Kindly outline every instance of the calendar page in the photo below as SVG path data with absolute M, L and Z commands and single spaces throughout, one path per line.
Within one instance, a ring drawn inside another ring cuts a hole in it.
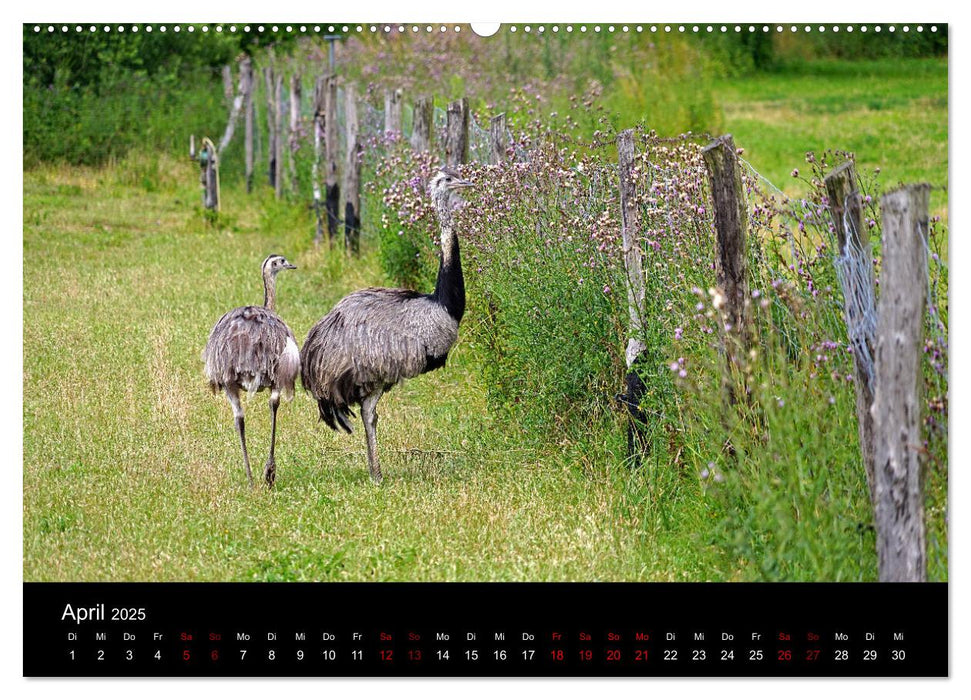
M 453 22 L 26 22 L 23 27 L 23 571 L 25 677 L 240 677 L 939 677 L 948 675 L 949 373 L 948 23 L 650 22 L 644 8 L 612 22 L 459 23 Z

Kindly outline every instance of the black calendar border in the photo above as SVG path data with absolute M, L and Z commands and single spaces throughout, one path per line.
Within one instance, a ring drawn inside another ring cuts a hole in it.
M 31 677 L 584 677 L 942 677 L 948 675 L 948 584 L 707 583 L 28 583 L 24 583 L 24 675 Z M 71 630 L 83 637 L 74 644 L 80 653 L 88 652 L 94 634 L 105 633 L 103 661 L 69 662 L 65 655 Z M 74 621 L 67 606 L 110 617 L 112 610 L 145 611 L 146 619 Z M 341 652 L 335 663 L 322 663 L 315 653 L 324 646 L 318 635 L 327 628 L 339 637 L 333 648 Z M 232 658 L 241 647 L 237 634 L 250 634 L 253 664 Z M 486 637 L 475 640 L 481 658 L 461 658 L 471 629 Z M 447 660 L 407 657 L 415 650 L 455 650 Z M 120 637 L 126 629 L 137 638 L 128 647 L 140 650 L 136 662 L 124 660 L 125 643 Z M 175 635 L 182 629 L 193 638 L 187 642 L 170 636 L 152 645 L 152 629 Z M 304 643 L 282 638 L 299 627 L 309 637 Z M 893 646 L 905 651 L 907 657 L 896 664 L 888 658 Z M 258 638 L 271 628 L 283 636 L 273 643 Z M 825 656 L 846 646 L 845 664 Z M 166 658 L 152 660 L 143 650 L 157 646 Z M 738 649 L 739 658 L 717 659 L 724 648 Z M 879 657 L 865 662 L 861 657 L 869 643 Z M 864 638 L 867 628 L 885 637 L 870 643 Z M 757 647 L 764 655 L 758 661 L 742 657 Z M 672 648 L 680 655 L 667 663 L 661 656 Z M 838 646 L 833 636 L 838 629 L 849 638 Z M 224 636 L 216 643 L 206 637 L 218 628 Z M 502 659 L 486 654 L 502 648 L 509 654 Z M 560 647 L 567 658 L 558 664 L 553 656 Z M 578 660 L 585 647 L 590 649 L 590 662 Z M 501 631 L 509 635 L 500 643 L 490 637 Z M 352 647 L 361 650 L 361 659 L 350 659 Z M 215 661 L 206 656 L 214 650 L 225 655 Z M 817 646 L 823 658 L 807 659 Z M 816 643 L 806 640 L 807 632 L 821 637 Z M 719 634 L 733 634 L 731 644 L 719 638 Z M 673 630 L 679 637 L 671 642 L 664 637 Z M 893 633 L 904 635 L 900 643 L 892 642 Z M 407 640 L 408 633 L 419 635 L 417 643 Z M 307 649 L 298 664 L 296 649 Z M 743 637 L 759 634 L 758 644 Z M 352 643 L 352 630 L 363 638 Z M 634 660 L 639 648 L 646 658 Z M 532 648 L 533 657 L 519 659 Z M 272 662 L 263 657 L 273 649 Z

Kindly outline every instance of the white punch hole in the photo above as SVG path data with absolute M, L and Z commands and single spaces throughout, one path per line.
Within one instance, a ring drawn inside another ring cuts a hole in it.
M 499 31 L 501 24 L 499 23 L 472 23 L 471 26 L 472 31 L 477 35 L 481 37 L 488 37 L 494 35 Z

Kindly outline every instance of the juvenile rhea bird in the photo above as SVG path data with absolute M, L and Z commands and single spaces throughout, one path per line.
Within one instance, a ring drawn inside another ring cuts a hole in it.
M 288 400 L 293 398 L 295 382 L 300 369 L 299 351 L 293 333 L 275 311 L 275 297 L 276 275 L 283 269 L 297 269 L 284 256 L 270 255 L 262 262 L 262 274 L 264 286 L 264 301 L 262 306 L 247 306 L 234 309 L 221 317 L 211 331 L 203 356 L 206 372 L 212 392 L 223 389 L 232 407 L 243 454 L 244 464 L 251 486 L 253 481 L 245 439 L 244 412 L 240 399 L 241 389 L 253 393 L 270 388 L 271 438 L 269 453 L 264 469 L 264 478 L 268 488 L 274 485 L 276 468 L 274 455 L 277 411 L 282 393 Z
M 441 259 L 435 290 L 430 295 L 404 289 L 368 288 L 346 296 L 310 330 L 301 352 L 302 384 L 317 401 L 320 419 L 333 429 L 351 433 L 351 405 L 360 404 L 366 438 L 369 469 L 373 481 L 380 483 L 382 476 L 377 451 L 376 429 L 377 421 L 376 406 L 382 394 L 401 381 L 444 366 L 448 353 L 456 341 L 458 328 L 465 310 L 465 289 L 453 212 L 462 201 L 457 192 L 471 184 L 451 169 L 443 168 L 432 177 L 429 188 L 441 229 Z

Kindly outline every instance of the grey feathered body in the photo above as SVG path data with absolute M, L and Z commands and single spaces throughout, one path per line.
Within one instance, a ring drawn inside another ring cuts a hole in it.
M 459 322 L 435 296 L 402 289 L 368 288 L 348 295 L 311 329 L 301 351 L 301 375 L 303 385 L 318 402 L 321 419 L 335 430 L 339 427 L 351 433 L 350 408 L 378 390 L 387 390 L 403 380 L 443 366 L 449 351 L 456 342 Z
M 227 387 L 244 389 L 251 393 L 274 387 L 287 398 L 292 398 L 296 379 L 300 369 L 300 358 L 294 334 L 276 313 L 262 306 L 247 306 L 234 309 L 223 315 L 212 329 L 204 353 L 205 373 L 214 392 Z

